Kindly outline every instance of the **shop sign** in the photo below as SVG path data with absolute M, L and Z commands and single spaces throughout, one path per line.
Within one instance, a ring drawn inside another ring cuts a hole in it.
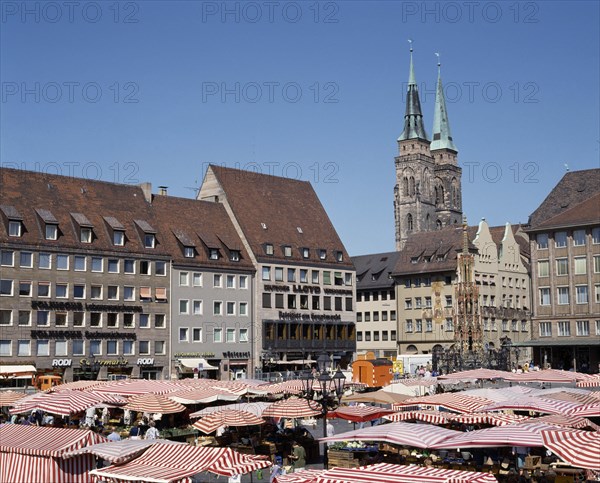
M 53 359 L 52 364 L 53 367 L 71 367 L 72 363 L 72 359 Z
M 250 352 L 248 351 L 244 352 L 236 351 L 224 351 L 223 354 L 223 358 L 228 359 L 249 359 L 250 357 Z
M 172 356 L 175 358 L 214 358 L 216 353 L 212 352 L 183 352 L 181 353 L 176 353 Z
M 137 361 L 137 365 L 140 366 L 153 366 L 154 364 L 154 358 L 138 358 Z
M 82 367 L 89 366 L 97 365 L 102 366 L 125 366 L 128 364 L 128 360 L 124 358 L 110 359 L 98 359 L 92 360 L 84 358 L 79 360 Z

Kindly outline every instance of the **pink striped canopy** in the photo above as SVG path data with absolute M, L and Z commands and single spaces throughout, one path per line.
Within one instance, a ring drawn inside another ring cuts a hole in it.
M 309 469 L 307 470 L 302 470 L 295 472 L 279 476 L 274 479 L 274 483 L 314 483 L 317 477 L 324 473 L 324 470 L 317 470 Z
M 418 420 L 433 424 L 449 424 L 452 413 L 433 410 L 419 410 L 417 411 L 406 411 L 396 412 L 383 417 L 393 422 L 414 420 Z
M 40 409 L 48 413 L 66 416 L 84 411 L 88 408 L 99 404 L 103 402 L 104 396 L 75 390 L 65 390 L 65 391 L 50 393 L 39 393 L 34 396 L 27 398 L 26 402 L 17 401 L 14 407 L 9 411 L 14 414 L 26 413 L 36 409 Z
M 575 372 L 552 369 L 547 369 L 543 370 L 520 373 L 509 373 L 503 378 L 508 381 L 519 382 L 536 382 L 559 383 L 565 383 L 574 382 L 587 375 Z
M 199 473 L 207 471 L 220 475 L 229 476 L 248 473 L 271 465 L 266 457 L 241 454 L 229 448 L 197 447 L 199 446 L 164 444 L 155 444 L 137 459 L 123 465 L 112 466 L 92 471 L 91 474 L 101 477 L 122 480 L 159 483 L 171 483 L 180 481 Z
M 151 393 L 132 397 L 124 407 L 126 409 L 141 412 L 155 413 L 168 414 L 180 412 L 185 410 L 185 406 L 177 402 L 171 400 L 164 396 Z
M 485 412 L 453 415 L 452 415 L 450 420 L 466 424 L 486 424 L 496 426 L 503 426 L 525 421 L 531 419 L 527 416 L 523 416 L 511 414 Z
M 17 392 L 10 390 L 6 391 L 0 391 L 0 407 L 7 406 L 11 406 L 17 401 L 28 395 L 22 392 Z
M 403 379 L 395 380 L 390 383 L 395 384 L 401 384 L 408 387 L 421 386 L 429 386 L 438 384 L 437 378 L 433 377 L 434 378 L 426 378 L 415 378 Z
M 432 445 L 461 434 L 461 432 L 443 428 L 427 424 L 421 424 L 401 422 L 394 422 L 396 423 L 384 424 L 342 433 L 331 437 L 324 438 L 320 438 L 320 441 L 332 442 L 343 441 L 377 441 L 420 448 L 427 448 L 432 447 Z
M 161 439 L 149 440 L 138 440 L 127 439 L 119 441 L 112 441 L 90 445 L 73 451 L 68 452 L 63 455 L 64 458 L 70 458 L 85 454 L 91 454 L 101 458 L 113 464 L 122 464 L 130 461 L 139 456 L 151 446 L 155 444 L 187 444 L 185 443 Z
M 535 423 L 527 424 L 523 423 L 489 428 L 462 433 L 452 438 L 442 441 L 431 446 L 431 448 L 478 448 L 483 447 L 506 446 L 540 447 L 544 446 L 540 431 L 551 429 L 556 429 L 558 427 L 542 423 Z
M 581 429 L 589 427 L 595 427 L 596 425 L 586 418 L 577 417 L 570 415 L 553 414 L 535 418 L 528 418 L 520 423 L 522 424 L 543 423 L 570 428 Z
M 237 402 L 237 403 L 218 406 L 211 405 L 203 409 L 190 414 L 190 418 L 195 418 L 205 416 L 214 412 L 228 409 L 232 409 L 249 412 L 257 416 L 261 417 L 265 409 L 273 403 L 268 402 L 258 401 L 256 402 Z
M 357 468 L 346 469 L 342 468 L 335 468 L 321 473 L 316 479 L 315 483 L 371 483 L 375 482 L 404 483 L 426 483 L 430 482 L 451 483 L 492 483 L 497 481 L 494 475 L 486 473 L 418 466 L 413 465 L 409 466 L 390 464 L 376 464 Z
M 550 399 L 566 401 L 576 403 L 582 405 L 593 404 L 599 401 L 594 397 L 589 394 L 584 394 L 567 391 L 560 391 L 547 394 L 538 394 L 538 397 L 541 397 L 545 399 Z
M 540 397 L 523 397 L 521 398 L 498 402 L 481 408 L 486 411 L 496 411 L 509 409 L 509 410 L 532 411 L 550 414 L 566 414 L 580 406 L 580 404 L 566 401 L 538 398 Z
M 263 417 L 283 418 L 303 418 L 315 416 L 322 414 L 322 406 L 317 402 L 299 398 L 289 398 L 275 403 L 268 407 L 263 413 Z
M 223 426 L 232 426 L 237 427 L 246 426 L 261 425 L 265 423 L 265 420 L 249 412 L 229 409 L 230 410 L 224 409 L 226 410 L 217 411 L 202 417 L 202 419 L 194 423 L 193 427 L 207 434 L 212 432 Z
M 587 469 L 600 471 L 600 433 L 591 431 L 544 430 L 541 434 L 545 446 L 561 458 L 574 466 Z
M 178 381 L 142 380 L 134 380 L 118 381 L 113 383 L 109 383 L 93 388 L 93 391 L 97 393 L 109 393 L 130 396 L 140 395 L 149 393 L 158 394 L 166 394 L 187 387 Z
M 49 392 L 56 392 L 66 390 L 88 390 L 92 388 L 102 386 L 108 384 L 106 381 L 93 381 L 82 380 L 66 383 L 60 384 L 51 388 Z
M 410 398 L 402 402 L 393 404 L 393 409 L 400 409 L 404 407 L 417 406 L 430 406 L 443 407 L 450 410 L 462 413 L 471 413 L 477 411 L 494 402 L 488 399 L 476 396 L 471 396 L 456 392 L 458 393 L 445 393 L 429 396 Z
M 209 387 L 201 388 L 191 388 L 180 389 L 165 395 L 167 398 L 182 404 L 189 404 L 210 403 L 218 400 L 231 401 L 236 401 L 239 397 L 239 396 L 223 388 L 213 388 Z
M 487 369 L 483 368 L 479 369 L 475 369 L 457 372 L 438 376 L 438 379 L 443 380 L 461 380 L 484 379 L 505 379 L 512 374 L 511 372 Z
M 577 381 L 576 386 L 579 387 L 596 387 L 600 386 L 600 374 L 595 374 L 595 375 L 584 378 Z
M 374 406 L 340 406 L 337 410 L 328 413 L 327 418 L 338 418 L 354 422 L 365 422 L 380 418 L 384 416 L 395 412 L 392 410 Z
M 581 406 L 570 409 L 568 412 L 569 415 L 581 417 L 600 417 L 600 401 L 599 403 L 588 405 Z
M 282 382 L 269 384 L 259 387 L 263 390 L 265 390 L 270 394 L 300 394 L 303 390 L 303 382 L 300 380 L 290 380 Z

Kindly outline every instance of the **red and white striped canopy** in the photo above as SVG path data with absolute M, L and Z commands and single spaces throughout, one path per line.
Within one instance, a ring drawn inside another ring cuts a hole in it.
M 93 381 L 81 380 L 67 383 L 60 384 L 51 388 L 48 392 L 56 392 L 66 390 L 87 390 L 96 387 L 103 386 L 109 383 L 105 381 Z
M 558 400 L 566 401 L 576 403 L 582 405 L 587 405 L 596 403 L 599 400 L 589 394 L 584 394 L 567 391 L 560 391 L 547 394 L 538 394 L 538 397 L 541 397 L 545 399 Z
M 471 396 L 456 392 L 458 393 L 445 393 L 429 396 L 410 398 L 402 402 L 393 404 L 393 409 L 399 409 L 404 407 L 417 406 L 430 406 L 443 407 L 450 410 L 462 413 L 469 413 L 476 412 L 493 402 L 488 399 L 476 396 Z
M 532 411 L 550 414 L 566 414 L 580 406 L 580 404 L 565 401 L 539 398 L 535 397 L 524 397 L 522 398 L 509 400 L 496 403 L 481 408 L 485 411 L 513 410 L 528 411 Z
M 442 448 L 478 448 L 483 447 L 506 446 L 540 447 L 544 446 L 541 434 L 541 430 L 556 429 L 556 426 L 540 423 L 523 424 L 525 423 L 488 428 L 462 433 L 454 437 L 430 446 L 437 449 Z
M 554 430 L 541 431 L 541 435 L 545 446 L 561 458 L 574 466 L 592 470 L 600 470 L 600 433 L 592 431 L 576 431 Z
M 341 406 L 335 411 L 328 413 L 327 418 L 338 418 L 353 422 L 365 422 L 380 418 L 383 416 L 393 413 L 393 410 L 374 406 Z
M 394 422 L 414 420 L 418 420 L 433 424 L 449 424 L 452 413 L 433 410 L 419 410 L 417 411 L 406 411 L 396 412 L 383 417 L 383 418 Z
M 272 404 L 271 402 L 258 401 L 256 402 L 241 402 L 219 406 L 212 405 L 190 414 L 190 418 L 195 418 L 205 416 L 214 412 L 229 409 L 231 409 L 249 412 L 261 418 L 264 410 Z
M 106 438 L 90 430 L 32 426 L 5 424 L 0 426 L 0 452 L 7 452 L 38 456 L 61 457 L 64 453 L 78 449 L 85 446 L 109 441 Z
M 236 427 L 247 426 L 261 425 L 265 423 L 265 420 L 249 412 L 229 409 L 230 410 L 224 409 L 226 410 L 217 411 L 202 417 L 202 419 L 194 423 L 193 427 L 207 434 L 212 432 L 223 426 L 232 426 Z
M 303 390 L 303 381 L 299 380 L 288 380 L 283 382 L 267 384 L 259 387 L 263 390 L 265 390 L 270 394 L 292 394 L 296 395 L 301 393 Z
M 132 397 L 124 407 L 126 409 L 141 412 L 156 413 L 167 414 L 180 412 L 185 410 L 185 406 L 177 402 L 171 400 L 164 396 L 151 393 Z
M 421 386 L 427 386 L 436 385 L 438 382 L 436 377 L 430 378 L 426 378 L 417 378 L 401 379 L 392 381 L 392 384 L 401 384 L 408 387 Z
M 595 375 L 587 377 L 577 381 L 576 386 L 579 387 L 596 387 L 600 386 L 600 374 L 595 374 Z
M 94 392 L 99 393 L 110 393 L 128 396 L 142 395 L 150 393 L 157 394 L 166 394 L 187 387 L 178 381 L 142 380 L 134 380 L 118 381 L 113 383 L 109 383 L 93 388 Z
M 203 388 L 191 388 L 182 389 L 166 394 L 165 397 L 182 404 L 196 404 L 213 402 L 218 400 L 231 401 L 236 401 L 239 397 L 238 395 L 226 390 L 222 388 L 213 388 L 209 387 Z
M 12 406 L 15 402 L 28 395 L 21 392 L 17 392 L 10 390 L 6 391 L 0 391 L 0 407 L 8 406 Z
M 439 380 L 462 380 L 485 379 L 505 379 L 508 375 L 512 375 L 512 373 L 505 371 L 494 370 L 482 368 L 480 369 L 476 369 L 457 372 L 449 374 L 437 376 Z
M 200 447 L 187 445 L 155 444 L 137 459 L 123 465 L 112 466 L 92 471 L 91 474 L 101 477 L 143 482 L 162 483 L 172 483 L 202 472 L 208 471 L 219 475 L 230 476 L 247 473 L 272 465 L 265 457 L 241 454 L 229 448 Z
M 316 482 L 316 478 L 322 474 L 326 470 L 317 470 L 310 469 L 306 470 L 302 470 L 287 474 L 278 476 L 274 479 L 274 483 L 312 483 Z
M 10 412 L 14 414 L 26 413 L 38 409 L 48 413 L 66 416 L 84 411 L 89 408 L 103 402 L 104 396 L 94 394 L 75 390 L 65 390 L 65 391 L 50 393 L 39 393 L 34 396 L 29 398 L 24 402 L 18 401 Z
M 486 424 L 496 426 L 503 426 L 525 421 L 531 419 L 527 416 L 523 416 L 511 414 L 486 412 L 452 415 L 451 420 L 461 423 L 468 424 Z
M 291 398 L 271 404 L 263 413 L 263 417 L 283 418 L 303 418 L 315 416 L 322 414 L 322 406 L 317 402 L 299 398 Z
M 394 423 L 384 424 L 338 434 L 334 436 L 320 439 L 320 441 L 334 442 L 341 441 L 377 441 L 420 448 L 428 448 L 435 444 L 455 436 L 462 434 L 461 432 L 443 428 L 434 425 L 399 422 Z
M 91 454 L 101 458 L 113 464 L 123 464 L 139 456 L 151 446 L 155 444 L 187 444 L 185 443 L 161 439 L 149 440 L 137 440 L 127 439 L 119 441 L 112 441 L 90 445 L 73 451 L 68 452 L 63 455 L 64 458 L 70 458 L 85 454 Z
M 586 376 L 583 374 L 575 372 L 552 369 L 543 370 L 520 373 L 508 373 L 508 375 L 504 377 L 505 380 L 515 382 L 536 382 L 559 383 L 566 383 L 573 382 Z
M 569 428 L 582 429 L 597 426 L 586 418 L 577 417 L 570 415 L 553 414 L 535 418 L 529 418 L 522 422 L 523 424 L 544 423 Z
M 569 410 L 568 413 L 569 415 L 581 417 L 600 417 L 600 401 L 599 403 L 588 405 L 576 407 Z

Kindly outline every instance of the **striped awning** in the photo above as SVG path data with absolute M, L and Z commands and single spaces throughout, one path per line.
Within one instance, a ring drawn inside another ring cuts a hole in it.
M 433 410 L 419 410 L 417 411 L 406 411 L 396 412 L 383 417 L 386 419 L 394 422 L 416 420 L 423 421 L 432 424 L 449 424 L 452 413 Z
M 394 412 L 393 410 L 374 406 L 340 406 L 337 410 L 328 413 L 327 418 L 338 418 L 353 422 L 365 422 L 380 418 Z
M 182 442 L 178 442 L 160 439 L 150 440 L 136 440 L 128 439 L 120 441 L 113 441 L 95 444 L 72 451 L 68 452 L 63 455 L 64 458 L 70 458 L 84 454 L 91 454 L 103 459 L 113 464 L 122 464 L 128 462 L 144 453 L 149 447 L 155 444 L 187 444 Z
M 542 423 L 523 424 L 525 423 L 488 428 L 462 433 L 454 437 L 430 446 L 437 449 L 444 448 L 450 449 L 467 447 L 468 448 L 494 447 L 505 446 L 544 447 L 541 435 L 542 430 L 549 430 L 556 429 L 558 427 Z
M 0 365 L 0 378 L 11 378 L 19 376 L 30 376 L 35 375 L 37 371 L 35 366 L 26 364 L 22 365 Z
M 124 465 L 112 466 L 89 472 L 100 477 L 132 481 L 159 483 L 172 483 L 202 472 L 208 471 L 219 475 L 230 476 L 249 473 L 258 469 L 267 467 L 272 464 L 264 457 L 241 454 L 229 448 L 221 448 L 201 447 L 186 445 L 158 444 L 151 447 L 138 458 Z
M 269 407 L 273 403 L 260 401 L 258 402 L 242 402 L 220 406 L 209 406 L 199 411 L 190 414 L 190 418 L 195 418 L 204 416 L 210 414 L 214 412 L 223 410 L 228 409 L 232 409 L 250 412 L 255 415 L 261 417 L 265 409 Z
M 483 410 L 488 411 L 512 410 L 529 411 L 551 414 L 566 414 L 580 406 L 580 404 L 566 401 L 538 398 L 540 397 L 525 397 L 517 399 L 509 400 L 491 404 L 482 408 Z
M 570 409 L 568 412 L 569 415 L 581 417 L 600 417 L 600 403 L 595 403 L 597 404 L 585 405 Z
M 437 385 L 438 381 L 436 377 L 428 378 L 423 377 L 421 378 L 416 378 L 402 379 L 391 381 L 391 384 L 401 384 L 408 387 L 421 386 L 426 386 Z
M 140 412 L 157 413 L 166 414 L 177 413 L 185 410 L 185 406 L 164 396 L 150 393 L 151 394 L 146 394 L 132 397 L 124 407 L 126 409 Z
M 508 381 L 517 382 L 535 382 L 558 383 L 565 383 L 574 382 L 586 376 L 587 375 L 575 372 L 552 369 L 543 370 L 520 373 L 509 373 L 504 379 Z
M 587 405 L 596 403 L 599 400 L 589 394 L 584 394 L 567 391 L 560 391 L 547 394 L 539 394 L 538 396 L 546 399 L 550 399 L 566 401 L 576 403 L 582 405 Z
M 283 382 L 268 384 L 260 387 L 261 389 L 265 389 L 271 394 L 300 394 L 303 390 L 303 385 L 302 381 L 298 380 L 288 380 Z
M 166 394 L 165 397 L 182 404 L 195 404 L 208 403 L 220 400 L 229 401 L 235 401 L 240 397 L 222 388 L 212 388 L 208 387 L 204 388 L 196 388 L 190 387 Z
M 263 413 L 263 417 L 284 418 L 305 418 L 320 415 L 322 414 L 322 406 L 317 402 L 299 398 L 290 398 L 271 404 Z
M 230 410 L 224 409 L 226 410 L 217 411 L 202 417 L 202 419 L 194 423 L 193 427 L 207 434 L 212 432 L 223 426 L 229 427 L 230 426 L 238 427 L 247 426 L 261 425 L 265 423 L 265 420 L 249 412 L 229 409 Z
M 274 479 L 274 483 L 312 483 L 316 482 L 316 478 L 322 474 L 325 470 L 317 470 L 310 469 L 306 470 L 302 470 L 287 474 L 278 476 Z
M 393 404 L 393 409 L 400 409 L 404 407 L 420 406 L 427 406 L 442 407 L 452 411 L 463 413 L 469 413 L 476 412 L 493 402 L 486 398 L 475 396 L 471 396 L 460 393 L 443 393 L 437 395 L 409 398 L 402 402 Z
M 595 374 L 595 375 L 587 377 L 577 381 L 576 386 L 579 387 L 596 387 L 600 386 L 600 374 Z
M 34 396 L 27 398 L 25 402 L 17 401 L 14 407 L 10 411 L 11 414 L 17 414 L 26 413 L 38 409 L 51 414 L 66 416 L 84 411 L 87 409 L 103 402 L 104 396 L 75 390 L 67 390 L 63 391 L 50 393 L 39 393 Z
M 600 470 L 600 433 L 591 431 L 576 431 L 554 430 L 541 431 L 544 445 L 562 459 L 576 467 L 584 468 L 592 470 Z
M 22 392 L 17 392 L 10 390 L 6 391 L 0 391 L 0 407 L 6 406 L 10 406 L 27 395 Z
M 89 445 L 108 441 L 106 438 L 90 430 L 32 426 L 5 424 L 0 426 L 0 452 L 7 452 L 28 455 L 55 457 L 60 457 L 65 453 Z
M 449 374 L 437 376 L 439 380 L 457 380 L 498 379 L 505 379 L 512 374 L 511 372 L 487 369 L 483 368 L 479 369 L 475 369 L 457 372 Z
M 385 424 L 379 425 L 338 434 L 334 436 L 320 439 L 320 441 L 332 442 L 343 441 L 376 441 L 409 446 L 417 448 L 428 448 L 435 444 L 458 435 L 463 434 L 461 432 L 439 427 L 435 425 L 400 422 Z
M 528 418 L 520 423 L 524 424 L 539 423 L 544 423 L 568 428 L 581 429 L 592 427 L 598 427 L 589 420 L 585 418 L 570 415 L 552 414 L 536 418 Z
M 139 380 L 129 380 L 110 383 L 94 388 L 94 392 L 118 394 L 128 396 L 142 395 L 150 393 L 157 394 L 166 394 L 186 387 L 178 381 L 172 381 L 150 380 L 141 379 Z
M 524 416 L 512 414 L 486 412 L 452 415 L 450 420 L 465 424 L 486 424 L 496 426 L 504 426 L 525 421 L 531 419 L 527 416 Z

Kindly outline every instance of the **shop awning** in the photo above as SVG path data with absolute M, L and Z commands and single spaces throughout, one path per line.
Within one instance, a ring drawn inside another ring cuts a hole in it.
M 218 370 L 218 367 L 210 365 L 204 358 L 182 358 L 178 360 L 184 367 L 193 369 L 196 368 L 200 370 Z
M 0 377 L 4 378 L 8 378 L 20 376 L 30 376 L 36 374 L 37 371 L 34 365 L 0 365 Z

